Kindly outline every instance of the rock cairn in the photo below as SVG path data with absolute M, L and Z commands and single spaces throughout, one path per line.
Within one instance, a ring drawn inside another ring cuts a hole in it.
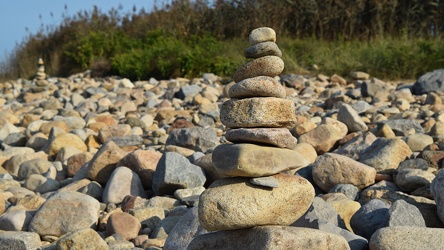
M 44 91 L 46 90 L 49 83 L 47 80 L 47 74 L 45 73 L 45 69 L 44 62 L 42 58 L 39 58 L 38 61 L 37 71 L 34 80 L 34 82 L 36 86 L 33 88 L 33 92 L 39 92 Z
M 284 70 L 284 64 L 281 52 L 276 44 L 276 35 L 273 29 L 265 27 L 253 30 L 250 34 L 250 46 L 245 52 L 245 57 L 253 60 L 241 66 L 234 75 L 235 84 L 229 90 L 230 100 L 224 102 L 221 108 L 221 122 L 230 129 L 226 133 L 226 139 L 234 143 L 216 146 L 212 155 L 214 167 L 221 173 L 230 177 L 217 180 L 201 195 L 198 210 L 199 221 L 205 230 L 218 232 L 198 236 L 190 244 L 189 249 L 226 249 L 233 248 L 252 249 L 256 246 L 246 244 L 244 239 L 230 237 L 233 241 L 225 247 L 219 247 L 220 240 L 233 234 L 230 230 L 241 229 L 246 238 L 253 238 L 258 235 L 277 234 L 298 234 L 297 228 L 289 226 L 306 212 L 314 197 L 314 188 L 306 179 L 294 175 L 280 174 L 279 172 L 297 167 L 299 156 L 294 150 L 298 142 L 287 129 L 296 123 L 295 106 L 292 101 L 284 99 L 286 95 L 285 88 L 274 79 Z M 270 241 L 263 244 L 273 247 L 279 245 Z

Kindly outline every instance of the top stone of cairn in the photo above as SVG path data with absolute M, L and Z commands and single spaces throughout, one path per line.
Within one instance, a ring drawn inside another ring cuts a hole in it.
M 264 42 L 276 42 L 276 35 L 275 31 L 271 28 L 267 27 L 262 27 L 252 30 L 249 36 L 249 41 L 250 45 L 253 45 Z

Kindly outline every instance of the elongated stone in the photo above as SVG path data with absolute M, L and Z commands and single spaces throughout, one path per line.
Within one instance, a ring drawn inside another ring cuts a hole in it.
M 213 163 L 218 172 L 227 176 L 234 176 L 257 177 L 272 175 L 282 171 L 298 168 L 307 165 L 311 163 L 309 159 L 305 159 L 298 151 L 294 150 L 263 146 L 252 144 L 243 143 L 241 144 L 226 144 L 217 146 L 212 153 L 212 157 Z
M 265 56 L 253 60 L 241 66 L 235 73 L 233 77 L 234 82 L 239 82 L 247 78 L 250 78 L 258 76 L 265 76 L 274 77 L 279 75 L 284 69 L 284 61 L 280 57 L 274 56 Z
M 285 98 L 286 94 L 285 88 L 272 77 L 264 76 L 257 76 L 259 77 L 248 78 L 241 81 L 233 85 L 229 90 L 229 94 L 230 98 L 238 98 L 259 97 L 270 97 Z
M 307 180 L 299 176 L 280 174 L 274 175 L 279 184 L 279 188 L 258 187 L 249 182 L 250 178 L 233 177 L 216 180 L 208 189 L 201 194 L 198 209 L 199 220 L 202 226 L 209 231 L 241 229 L 264 225 L 289 225 L 299 218 L 306 212 L 314 198 L 314 188 Z
M 374 233 L 370 239 L 369 243 L 370 249 L 441 249 L 444 243 L 444 230 L 441 228 L 429 228 L 409 226 L 396 226 L 392 227 L 388 227 L 382 228 L 378 230 Z
M 292 127 L 296 122 L 295 107 L 294 103 L 290 100 L 271 97 L 265 97 L 261 98 L 249 98 L 238 100 L 232 99 L 227 101 L 222 104 L 220 116 L 221 122 L 226 126 L 230 128 L 238 128 L 242 127 L 246 128 L 257 127 Z
M 293 136 L 287 128 L 240 128 L 236 129 L 230 129 L 226 131 L 225 137 L 227 140 L 236 143 L 258 143 L 269 144 L 281 148 L 287 148 L 292 149 L 296 147 L 297 143 L 297 139 Z
M 262 226 L 250 229 L 246 229 L 233 231 L 220 231 L 212 233 L 204 234 L 197 236 L 189 245 L 187 249 L 192 250 L 210 249 L 225 250 L 239 249 L 246 250 L 263 250 L 267 249 L 271 250 L 294 249 L 313 249 L 332 250 L 341 249 L 345 250 L 350 249 L 346 239 L 342 236 L 309 228 L 274 226 Z

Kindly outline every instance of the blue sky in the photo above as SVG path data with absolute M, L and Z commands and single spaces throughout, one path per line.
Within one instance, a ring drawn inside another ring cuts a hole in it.
M 143 7 L 150 12 L 154 4 L 155 0 L 73 0 L 69 1 L 65 0 L 0 0 L 0 59 L 2 59 L 14 49 L 17 43 L 22 42 L 25 37 L 30 33 L 35 34 L 41 26 L 52 25 L 56 25 L 60 24 L 64 11 L 71 17 L 81 10 L 92 10 L 94 5 L 98 7 L 103 12 L 107 12 L 113 7 L 117 9 L 121 3 L 123 7 L 123 12 L 131 11 L 133 6 L 137 6 L 137 11 Z M 67 5 L 67 11 L 63 8 Z M 157 3 L 163 2 L 158 0 Z

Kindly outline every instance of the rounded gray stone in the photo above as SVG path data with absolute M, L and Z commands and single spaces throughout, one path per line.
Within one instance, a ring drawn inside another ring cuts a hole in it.
M 275 56 L 282 57 L 282 53 L 276 43 L 272 42 L 264 42 L 253 45 L 245 50 L 244 55 L 247 58 L 257 58 L 270 55 Z
M 233 76 L 233 82 L 239 82 L 245 79 L 254 77 L 259 76 L 266 76 L 273 77 L 277 76 L 283 72 L 284 68 L 284 61 L 280 57 L 274 56 L 265 56 L 253 60 L 243 65 L 237 70 Z
M 261 28 L 257 28 L 251 31 L 249 37 L 249 41 L 251 45 L 254 45 L 258 43 L 270 41 L 272 42 L 276 42 L 276 35 L 275 31 L 271 28 L 267 27 L 259 27 Z

